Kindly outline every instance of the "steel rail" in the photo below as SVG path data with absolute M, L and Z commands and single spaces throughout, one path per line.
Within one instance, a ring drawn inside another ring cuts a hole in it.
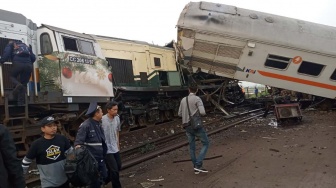
M 174 144 L 174 145 L 169 146 L 144 155 L 136 158 L 125 161 L 123 161 L 122 169 L 126 169 L 156 157 L 160 155 L 177 149 L 187 145 L 189 144 L 188 141 L 182 141 L 184 142 Z M 208 136 L 212 135 L 217 133 L 235 126 L 236 125 L 241 123 L 255 118 L 263 115 L 263 113 L 260 113 L 260 114 L 240 120 L 237 121 L 228 125 L 221 127 L 218 128 L 209 132 L 208 131 Z
M 183 132 L 179 132 L 172 135 L 168 135 L 163 137 L 152 140 L 145 143 L 128 148 L 120 151 L 120 154 L 123 156 L 131 155 L 135 153 L 139 152 L 139 150 L 147 145 L 152 144 L 159 145 L 163 143 L 165 143 L 169 141 L 174 140 L 185 134 L 184 130 Z M 226 116 L 223 117 L 213 121 L 205 123 L 204 126 L 211 125 L 211 124 L 219 122 L 223 120 L 227 120 L 242 116 L 248 114 L 255 112 L 261 111 L 264 108 L 260 108 L 260 109 L 251 110 L 246 112 L 241 113 L 236 115 Z

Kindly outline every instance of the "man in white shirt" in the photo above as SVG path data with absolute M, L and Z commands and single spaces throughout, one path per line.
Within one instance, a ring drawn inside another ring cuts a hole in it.
M 120 119 L 118 115 L 118 103 L 112 101 L 106 104 L 106 106 L 107 114 L 102 117 L 102 127 L 103 127 L 106 140 L 107 148 L 107 154 L 105 159 L 108 169 L 109 173 L 109 177 L 112 183 L 112 187 L 115 188 L 120 188 L 121 184 L 119 178 L 119 172 L 121 169 L 121 160 L 119 150 L 120 152 L 119 137 L 119 131 L 121 130 Z

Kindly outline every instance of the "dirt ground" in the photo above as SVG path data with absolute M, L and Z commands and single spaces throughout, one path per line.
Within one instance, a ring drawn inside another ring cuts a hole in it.
M 190 159 L 188 152 L 188 147 L 184 147 L 151 160 L 134 167 L 121 171 L 121 179 L 123 186 L 128 188 L 155 187 L 169 187 L 177 188 L 181 187 L 186 188 L 192 187 L 235 188 L 270 188 L 274 187 L 305 188 L 315 187 L 328 188 L 332 188 L 336 187 L 336 149 L 335 145 L 336 137 L 336 112 L 308 111 L 304 113 L 303 121 L 300 124 L 290 123 L 276 127 L 269 126 L 271 115 L 266 119 L 261 118 L 250 121 L 210 137 L 211 144 L 206 157 L 223 156 L 221 157 L 204 161 L 204 166 L 209 172 L 195 175 L 191 161 L 186 162 L 174 163 L 174 161 Z M 198 142 L 196 147 L 200 148 L 200 143 Z

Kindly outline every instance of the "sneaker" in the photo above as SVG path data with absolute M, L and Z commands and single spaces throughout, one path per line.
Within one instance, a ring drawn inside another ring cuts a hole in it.
M 194 171 L 194 172 L 196 175 L 200 173 L 199 171 L 195 170 Z
M 195 167 L 194 170 L 200 172 L 207 173 L 208 171 L 202 167 Z

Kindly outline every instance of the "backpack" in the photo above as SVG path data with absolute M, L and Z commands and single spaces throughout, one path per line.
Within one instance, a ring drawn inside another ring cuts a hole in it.
M 90 185 L 92 181 L 94 181 L 98 179 L 99 175 L 98 167 L 98 163 L 91 153 L 90 152 L 85 146 L 81 146 L 80 148 L 70 150 L 67 154 L 66 159 L 65 168 L 65 172 L 67 176 L 69 181 L 73 186 L 78 187 Z
M 30 56 L 31 52 L 30 54 L 30 50 L 29 48 L 26 44 L 22 43 L 18 43 L 14 42 L 13 45 L 13 54 L 18 56 L 25 57 Z

